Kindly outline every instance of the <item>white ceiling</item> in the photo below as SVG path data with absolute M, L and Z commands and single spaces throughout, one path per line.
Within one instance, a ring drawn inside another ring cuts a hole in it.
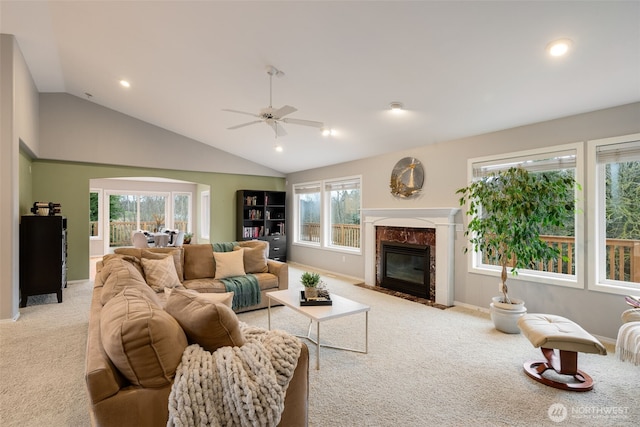
M 253 1 L 1 1 L 1 33 L 14 34 L 40 92 L 65 92 L 84 98 L 90 93 L 94 102 L 285 173 L 308 169 L 600 109 L 640 101 L 640 2 L 636 1 L 491 1 L 388 1 Z M 273 106 L 293 105 L 300 110 L 288 117 L 320 121 L 340 132 L 336 137 L 324 138 L 315 128 L 286 124 L 287 136 L 278 138 L 285 151 L 276 153 L 274 132 L 263 123 L 234 130 L 225 129 L 253 118 L 221 110 L 225 108 L 256 112 L 270 103 L 267 65 L 274 65 L 286 75 L 273 81 Z M 574 47 L 567 57 L 555 60 L 545 53 L 546 44 L 557 38 L 572 38 Z M 398 116 L 386 110 L 391 101 L 402 101 L 407 110 Z M 133 85 L 128 90 L 118 86 L 119 79 L 127 79 Z

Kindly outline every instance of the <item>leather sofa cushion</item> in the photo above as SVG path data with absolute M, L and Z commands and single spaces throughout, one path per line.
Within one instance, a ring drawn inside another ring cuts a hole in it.
M 109 273 L 104 282 L 103 289 L 101 295 L 101 302 L 104 306 L 108 301 L 127 288 L 133 288 L 137 289 L 148 299 L 156 304 L 160 305 L 160 301 L 153 290 L 147 284 L 143 276 L 132 263 L 120 258 L 111 258 L 105 263 L 101 274 Z
M 229 346 L 242 346 L 245 341 L 236 315 L 230 307 L 220 303 L 214 303 L 185 290 L 174 289 L 168 298 L 164 309 L 175 318 L 183 329 L 191 343 L 196 343 L 209 352 L 213 352 L 220 347 Z
M 111 265 L 109 261 L 116 258 L 121 259 L 130 263 L 139 271 L 141 275 L 144 275 L 142 267 L 139 258 L 131 255 L 119 254 L 116 253 L 104 255 L 102 262 L 102 268 L 98 274 L 100 275 L 102 283 L 104 283 L 110 273 Z
M 215 278 L 215 268 L 213 256 L 213 249 L 211 245 L 205 244 L 200 245 L 188 245 L 189 249 L 185 249 L 184 260 L 184 280 L 190 280 L 204 278 Z
M 234 247 L 234 251 L 243 249 L 243 255 L 244 269 L 247 274 L 254 273 L 264 273 L 268 271 L 267 261 L 269 245 L 267 241 L 249 241 L 247 242 L 240 242 L 239 245 Z
M 146 298 L 139 289 L 127 288 L 104 304 L 101 314 L 100 325 L 102 343 L 106 353 L 116 367 L 132 384 L 150 388 L 161 387 L 171 383 L 188 342 L 184 332 L 176 320 L 158 305 Z

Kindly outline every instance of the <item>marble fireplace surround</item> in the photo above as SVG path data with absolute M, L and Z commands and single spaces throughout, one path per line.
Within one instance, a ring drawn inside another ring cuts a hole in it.
M 395 227 L 428 228 L 435 229 L 436 239 L 436 251 L 435 260 L 436 272 L 435 276 L 436 288 L 435 303 L 449 306 L 453 305 L 454 295 L 454 261 L 455 233 L 456 225 L 453 219 L 460 209 L 456 208 L 368 208 L 361 211 L 364 226 L 365 256 L 365 285 L 376 285 L 376 226 Z

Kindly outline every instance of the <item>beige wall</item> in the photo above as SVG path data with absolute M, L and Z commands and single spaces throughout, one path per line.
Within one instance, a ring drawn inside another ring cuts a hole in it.
M 18 307 L 19 289 L 19 261 L 18 257 L 19 243 L 19 221 L 20 199 L 19 195 L 20 167 L 21 160 L 19 152 L 20 146 L 35 153 L 38 149 L 38 97 L 36 87 L 13 35 L 0 34 L 0 201 L 0 233 L 3 237 L 0 241 L 0 319 L 15 318 L 19 315 Z
M 40 148 L 38 158 L 57 160 L 141 167 L 227 173 L 263 176 L 284 177 L 281 173 L 199 142 L 66 93 L 42 93 L 40 97 Z
M 362 208 L 379 208 L 458 207 L 458 198 L 454 192 L 467 184 L 467 160 L 472 158 L 635 133 L 640 132 L 640 102 L 608 109 L 458 140 L 427 145 L 415 149 L 287 175 L 287 190 L 291 191 L 292 185 L 315 180 L 356 175 L 362 175 Z M 620 321 L 620 313 L 626 308 L 621 296 L 591 291 L 517 281 L 511 281 L 512 295 L 524 299 L 529 310 L 565 315 L 582 324 L 593 333 L 615 338 Z M 455 265 L 455 302 L 487 308 L 491 297 L 497 293 L 498 278 L 467 273 L 467 256 L 462 252 L 466 242 L 461 228 L 456 234 Z M 289 260 L 357 277 L 364 278 L 364 256 L 347 254 L 298 246 L 290 244 Z M 425 166 L 425 183 L 421 195 L 413 199 L 397 199 L 389 193 L 389 178 L 394 165 L 400 159 L 408 156 L 417 157 Z M 464 219 L 460 213 L 455 222 L 462 224 Z M 594 238 L 587 235 L 587 245 Z M 289 205 L 290 217 L 294 213 Z M 585 277 L 590 280 L 586 270 Z

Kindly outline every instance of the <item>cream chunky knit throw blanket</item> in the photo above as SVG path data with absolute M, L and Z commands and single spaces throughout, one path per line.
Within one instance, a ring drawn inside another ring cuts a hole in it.
M 241 322 L 241 326 L 246 342 L 242 347 L 221 347 L 213 353 L 206 351 L 196 344 L 191 345 L 184 351 L 181 363 L 177 369 L 174 383 L 169 398 L 169 415 L 168 426 L 275 426 L 279 423 L 284 406 L 285 393 L 296 367 L 302 344 L 296 337 L 281 331 L 250 327 Z

